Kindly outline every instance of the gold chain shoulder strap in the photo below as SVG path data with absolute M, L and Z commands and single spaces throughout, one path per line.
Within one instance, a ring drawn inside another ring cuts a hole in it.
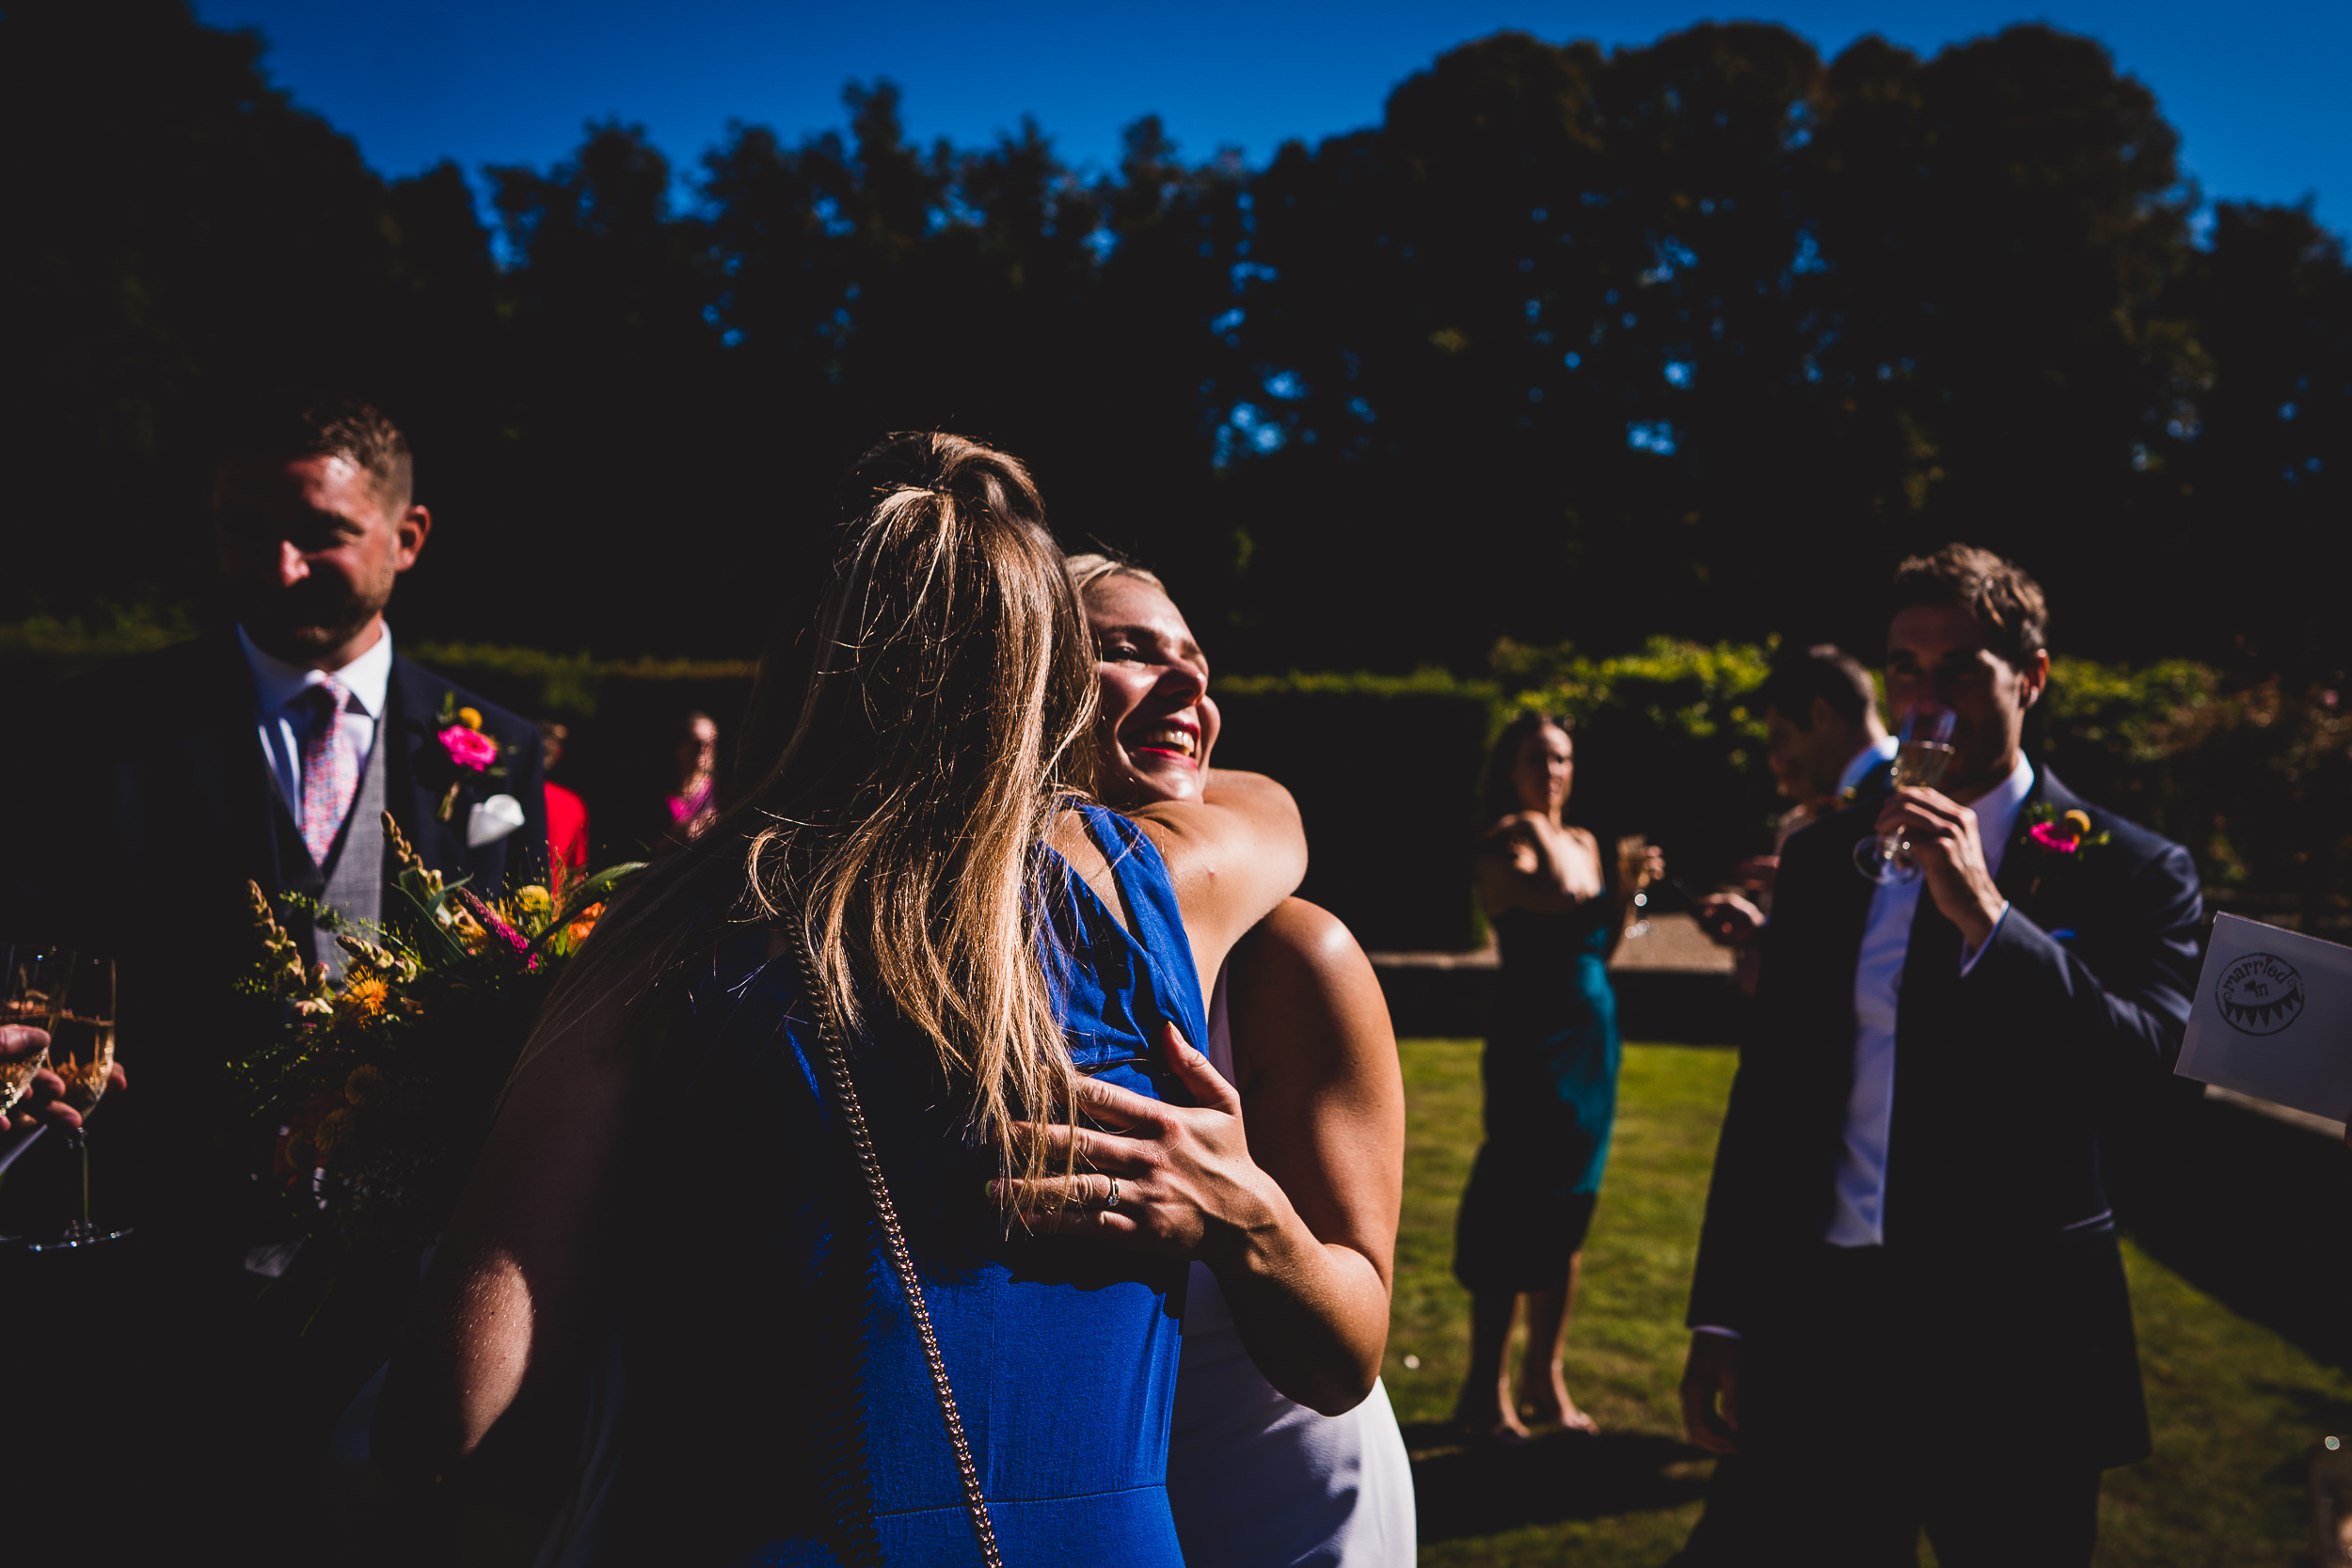
M 910 1250 L 866 1121 L 850 1066 L 847 1044 L 831 991 L 822 984 L 802 920 L 789 923 L 803 985 L 818 1014 L 820 1049 L 818 1059 L 828 1088 L 835 1099 L 883 1237 L 884 1246 L 917 1333 L 961 1482 L 967 1513 L 985 1568 L 1003 1568 L 988 1504 Z

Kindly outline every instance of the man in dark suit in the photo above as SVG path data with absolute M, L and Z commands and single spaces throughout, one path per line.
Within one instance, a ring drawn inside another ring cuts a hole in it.
M 1721 1519 L 1732 1560 L 1830 1565 L 1912 1563 L 1923 1527 L 1946 1567 L 2089 1562 L 2102 1470 L 2143 1458 L 2151 1448 L 2123 1272 L 2101 1168 L 2101 1128 L 2156 1102 L 2188 1014 L 2202 921 L 2197 874 L 2183 848 L 2083 801 L 2019 749 L 2024 718 L 2048 679 L 2045 601 L 2026 573 L 1987 552 L 1955 545 L 1899 569 L 1885 662 L 1887 702 L 1898 722 L 1928 705 L 1958 716 L 1951 761 L 1940 784 L 1858 802 L 1795 835 L 1781 860 L 1755 1014 L 1720 1143 L 1687 1322 L 1694 1331 L 1682 1395 L 1692 1440 L 1737 1461 Z M 1887 832 L 1906 836 L 1922 875 L 1905 884 L 1878 885 L 1857 873 L 1855 847 Z
M 103 1103 L 92 1123 L 98 1219 L 134 1228 L 102 1265 L 120 1275 L 103 1299 L 145 1304 L 125 1328 L 117 1388 L 86 1391 L 79 1404 L 126 1403 L 139 1415 L 116 1432 L 173 1448 L 172 1476 L 204 1474 L 208 1459 L 262 1470 L 234 1436 L 291 1442 L 301 1375 L 240 1359 L 249 1300 L 287 1265 L 282 1222 L 261 1201 L 270 1152 L 267 1128 L 241 1139 L 220 1070 L 269 1019 L 233 989 L 258 957 L 246 884 L 265 890 L 292 934 L 332 969 L 342 954 L 289 895 L 300 895 L 365 920 L 397 918 L 386 812 L 429 866 L 485 892 L 545 875 L 546 834 L 536 730 L 396 653 L 384 612 L 398 579 L 427 544 L 433 519 L 415 498 L 407 442 L 379 411 L 355 403 L 296 407 L 251 427 L 217 467 L 212 519 L 229 617 L 205 636 L 70 682 L 60 694 L 56 774 L 20 781 L 0 818 L 0 924 L 21 938 L 58 941 L 119 960 L 119 1040 L 135 1089 Z M 76 1262 L 23 1268 L 25 1291 L 72 1290 Z M 197 1504 L 220 1504 L 215 1478 L 180 1482 Z

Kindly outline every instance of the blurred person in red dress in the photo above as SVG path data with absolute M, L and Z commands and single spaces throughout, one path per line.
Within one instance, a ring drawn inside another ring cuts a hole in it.
M 589 815 L 583 800 L 576 793 L 549 779 L 544 784 L 551 865 L 561 865 L 575 873 L 586 869 L 589 853 Z M 563 757 L 568 736 L 567 725 L 544 719 L 538 722 L 543 762 L 543 774 L 550 774 Z

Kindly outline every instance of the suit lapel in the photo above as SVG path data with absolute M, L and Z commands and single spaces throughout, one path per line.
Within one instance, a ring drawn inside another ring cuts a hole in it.
M 1853 859 L 1856 847 L 1873 836 L 1880 805 L 1879 799 L 1862 799 L 1823 825 L 1834 830 L 1840 849 L 1832 872 L 1835 882 L 1840 949 L 1847 957 L 1844 972 L 1845 990 L 1851 996 L 1859 952 L 1877 884 L 1860 874 Z
M 391 746 L 386 756 L 386 797 L 389 810 L 426 864 L 453 879 L 469 871 L 461 828 L 438 819 L 441 797 L 420 776 L 419 760 L 423 748 L 436 745 L 432 721 L 437 715 L 442 693 L 418 666 L 395 654 L 389 686 L 382 742 Z
M 1782 884 L 1775 900 L 1774 915 L 1783 931 L 1803 930 L 1802 946 L 1788 952 L 1786 960 L 1766 959 L 1767 982 L 1777 960 L 1807 977 L 1797 988 L 1807 999 L 1797 1004 L 1825 1021 L 1821 1028 L 1803 1031 L 1846 1041 L 1843 1070 L 1851 1074 L 1851 1002 L 1860 949 L 1875 886 L 1856 871 L 1853 847 L 1869 837 L 1877 817 L 1877 801 L 1851 806 L 1803 831 L 1784 854 Z M 1844 1019 L 1842 1027 L 1830 1027 L 1826 1020 Z
M 1996 889 L 2014 906 L 2030 911 L 2042 896 L 2044 877 L 2053 856 L 2029 838 L 2030 822 L 2043 807 L 2059 816 L 2083 804 L 2047 768 L 2036 766 L 2035 782 L 2019 815 L 1995 880 Z
M 261 749 L 251 673 L 233 630 L 207 637 L 193 668 L 190 712 L 199 716 L 180 742 L 193 789 L 234 849 L 235 862 L 265 888 L 286 889 L 278 818 L 287 813 Z

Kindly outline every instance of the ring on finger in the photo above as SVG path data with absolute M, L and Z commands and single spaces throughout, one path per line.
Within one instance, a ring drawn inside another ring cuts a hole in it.
M 1105 1211 L 1117 1210 L 1120 1203 L 1120 1183 L 1117 1176 L 1110 1176 L 1108 1193 L 1100 1207 Z

